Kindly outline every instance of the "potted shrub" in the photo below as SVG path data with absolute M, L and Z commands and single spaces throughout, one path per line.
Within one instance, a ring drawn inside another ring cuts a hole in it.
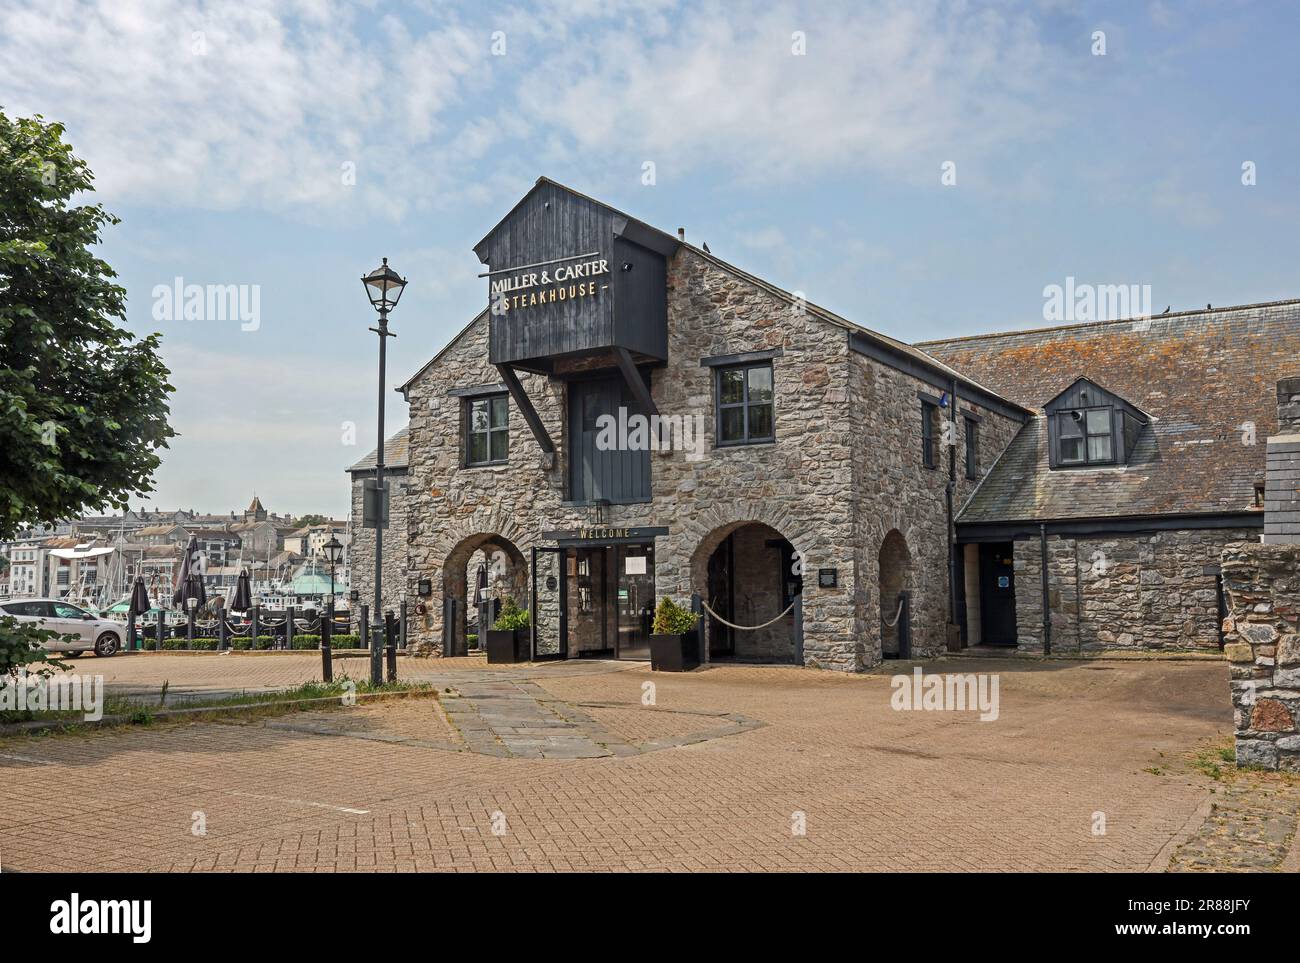
M 695 613 L 679 606 L 667 597 L 663 597 L 656 610 L 650 638 L 651 668 L 657 671 L 686 671 L 699 665 L 699 646 L 696 628 L 699 616 Z
M 529 635 L 530 619 L 528 610 L 521 610 L 513 600 L 507 597 L 492 628 L 486 634 L 486 654 L 488 663 L 507 663 L 529 661 Z

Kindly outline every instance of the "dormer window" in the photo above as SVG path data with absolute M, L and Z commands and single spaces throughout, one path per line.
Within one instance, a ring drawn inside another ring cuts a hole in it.
M 1073 409 L 1057 413 L 1058 461 L 1063 465 L 1079 465 L 1110 464 L 1114 462 L 1113 418 L 1111 407 Z
M 1137 453 L 1139 438 L 1149 438 L 1150 417 L 1127 400 L 1085 378 L 1081 378 L 1044 405 L 1048 434 L 1049 467 L 1053 469 L 1072 469 L 1111 466 L 1121 467 L 1150 456 Z

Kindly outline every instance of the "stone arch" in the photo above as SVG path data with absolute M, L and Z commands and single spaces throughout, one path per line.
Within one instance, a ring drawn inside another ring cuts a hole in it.
M 878 555 L 879 611 L 881 654 L 885 657 L 910 657 L 910 613 L 907 607 L 899 615 L 899 604 L 903 593 L 907 593 L 910 600 L 916 598 L 912 569 L 912 554 L 902 533 L 896 528 L 890 530 L 882 539 Z M 897 617 L 897 624 L 887 624 Z
M 741 625 L 759 625 L 777 616 L 788 607 L 791 596 L 799 594 L 796 561 L 804 558 L 811 544 L 810 533 L 778 505 L 754 500 L 742 500 L 704 512 L 688 532 L 693 544 L 688 558 L 690 592 L 706 600 L 726 619 Z M 799 663 L 803 662 L 801 610 L 798 606 L 771 626 L 752 632 L 730 629 L 706 615 L 701 624 L 702 654 L 708 662 L 719 658 Z
M 479 532 L 462 538 L 449 549 L 441 561 L 441 601 L 443 618 L 450 616 L 451 621 L 443 627 L 442 645 L 444 653 L 464 653 L 467 649 L 467 638 L 470 621 L 477 623 L 477 599 L 472 597 L 470 582 L 478 574 L 468 572 L 472 559 L 481 559 L 487 567 L 489 598 L 503 599 L 510 597 L 523 608 L 528 608 L 528 565 L 522 550 L 512 540 L 497 532 Z M 478 626 L 481 646 L 484 626 Z
M 760 524 L 772 529 L 788 540 L 802 559 L 808 558 L 816 537 L 811 527 L 792 516 L 785 506 L 775 500 L 741 499 L 712 505 L 683 526 L 682 539 L 690 559 L 687 577 L 690 593 L 701 594 L 707 586 L 708 560 L 720 544 L 731 534 L 745 524 Z

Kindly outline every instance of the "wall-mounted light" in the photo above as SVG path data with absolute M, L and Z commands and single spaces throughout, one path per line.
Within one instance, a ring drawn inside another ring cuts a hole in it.
M 417 592 L 422 597 L 429 597 L 432 593 L 432 584 L 430 579 L 425 578 L 418 581 Z

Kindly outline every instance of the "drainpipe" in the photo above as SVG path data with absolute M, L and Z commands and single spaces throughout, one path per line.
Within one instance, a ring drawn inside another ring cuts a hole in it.
M 1043 649 L 1044 655 L 1049 655 L 1051 651 L 1051 628 L 1049 602 L 1049 584 L 1047 542 L 1046 528 L 1045 523 L 1040 523 L 1041 584 L 1042 604 Z
M 946 528 L 948 555 L 950 615 L 949 622 L 954 626 L 958 626 L 959 608 L 957 577 L 957 558 L 955 548 L 955 528 L 954 507 L 956 476 L 956 468 L 955 455 L 956 451 L 957 383 L 954 377 L 950 384 L 949 418 L 952 444 L 948 444 L 949 478 L 946 488 Z

